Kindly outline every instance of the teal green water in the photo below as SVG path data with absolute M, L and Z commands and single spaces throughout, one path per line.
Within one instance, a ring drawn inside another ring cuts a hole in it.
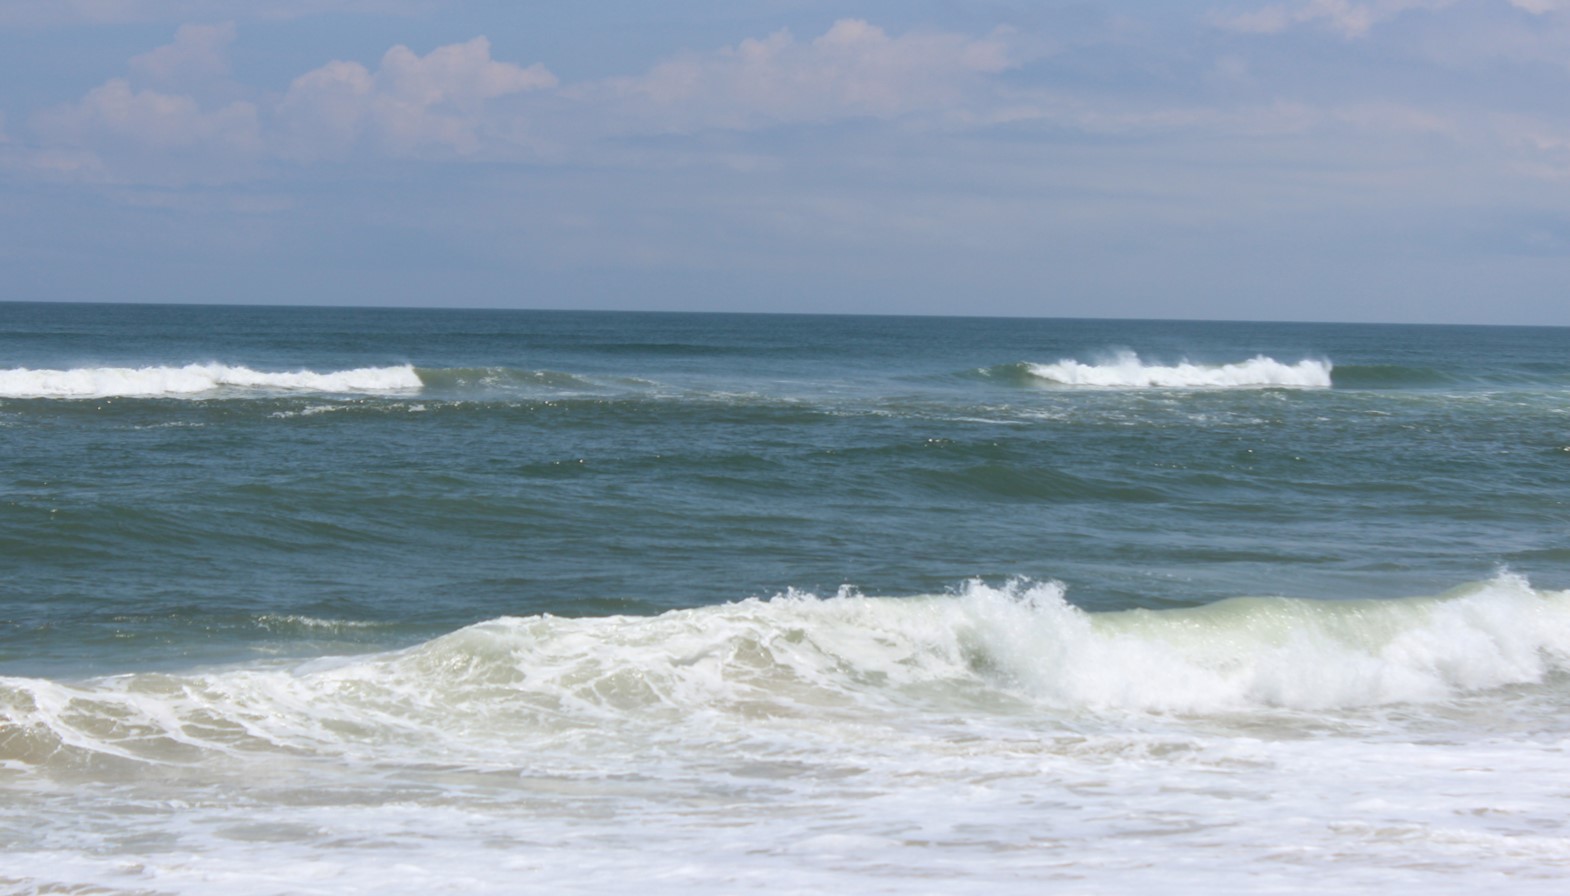
M 1431 594 L 1508 569 L 1547 589 L 1570 586 L 1570 330 L 1297 324 L 0 304 L 0 674 L 74 676 L 408 645 L 494 616 L 648 614 L 797 590 L 901 596 L 957 590 L 969 579 L 1063 581 L 1070 602 L 1092 610 L 1194 606 L 1245 594 L 1341 599 Z M 1102 385 L 1065 382 L 1063 361 Z
M 1559 895 L 1570 863 L 1570 330 L 1261 324 L 0 304 L 0 892 L 141 894 L 455 893 L 720 894 L 1354 893 Z

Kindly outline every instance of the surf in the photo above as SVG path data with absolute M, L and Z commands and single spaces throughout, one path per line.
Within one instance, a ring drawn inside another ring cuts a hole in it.
M 321 372 L 308 370 L 280 371 L 259 371 L 249 367 L 215 363 L 174 366 L 112 367 L 86 367 L 63 369 L 14 368 L 0 371 L 0 398 L 25 399 L 182 398 L 284 393 L 373 394 L 408 394 L 418 392 L 424 385 L 414 366 L 367 367 Z
M 586 737 L 630 755 L 648 740 L 673 736 L 685 743 L 723 741 L 764 722 L 807 733 L 825 719 L 880 721 L 951 716 L 1058 719 L 1169 716 L 1226 718 L 1281 710 L 1332 716 L 1374 707 L 1435 705 L 1506 687 L 1538 686 L 1570 670 L 1570 592 L 1539 591 L 1519 577 L 1504 575 L 1438 596 L 1345 601 L 1246 596 L 1190 609 L 1087 612 L 1069 603 L 1061 583 L 969 583 L 950 594 L 900 598 L 792 593 L 645 617 L 503 617 L 469 626 L 409 648 L 376 654 L 184 673 L 139 673 L 73 683 L 27 678 L 0 678 L 0 769 L 166 764 L 262 754 L 370 757 L 410 762 L 451 761 L 482 767 L 514 763 L 521 752 L 571 750 Z
M 1290 365 L 1261 354 L 1245 361 L 1221 364 L 1199 364 L 1185 360 L 1169 365 L 1148 363 L 1131 351 L 1121 351 L 1090 364 L 1069 358 L 1046 364 L 1025 362 L 1022 369 L 1036 382 L 1061 387 L 1085 387 L 1115 389 L 1216 389 L 1239 388 L 1301 388 L 1326 389 L 1332 386 L 1332 365 L 1328 360 L 1304 359 Z

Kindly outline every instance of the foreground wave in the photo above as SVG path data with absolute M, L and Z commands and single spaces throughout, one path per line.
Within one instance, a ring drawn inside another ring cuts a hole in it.
M 1184 361 L 1171 366 L 1144 362 L 1135 352 L 1122 351 L 1102 361 L 1087 364 L 1073 359 L 1065 359 L 1049 364 L 1026 363 L 1023 367 L 1036 379 L 1060 386 L 1136 389 L 1141 388 L 1249 388 L 1273 387 L 1330 388 L 1332 367 L 1328 361 L 1308 359 L 1290 365 L 1262 355 L 1241 362 L 1216 365 L 1203 365 Z
M 706 732 L 680 735 L 690 744 L 770 718 L 810 725 L 823 716 L 872 718 L 887 712 L 1061 715 L 1144 713 L 1224 714 L 1270 709 L 1331 713 L 1383 704 L 1430 704 L 1504 686 L 1537 684 L 1570 668 L 1570 592 L 1544 592 L 1508 575 L 1437 597 L 1344 602 L 1242 597 L 1195 609 L 1087 613 L 1065 602 L 1062 585 L 1017 583 L 999 589 L 974 582 L 957 594 L 914 598 L 788 595 L 647 617 L 497 618 L 401 651 L 283 668 L 246 668 L 185 675 L 137 674 L 70 684 L 38 679 L 0 678 L 0 767 L 77 765 L 105 760 L 183 764 L 209 755 L 272 752 L 338 755 L 372 749 L 383 759 L 459 761 L 483 765 L 578 741 L 586 734 L 626 747 L 696 723 Z

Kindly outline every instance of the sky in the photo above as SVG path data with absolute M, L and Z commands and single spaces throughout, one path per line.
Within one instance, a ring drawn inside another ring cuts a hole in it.
M 1570 325 L 1570 0 L 1210 0 L 1096 3 L 1011 0 L 607 0 L 583 4 L 476 0 L 0 0 L 0 301 L 119 301 L 1531 324 Z

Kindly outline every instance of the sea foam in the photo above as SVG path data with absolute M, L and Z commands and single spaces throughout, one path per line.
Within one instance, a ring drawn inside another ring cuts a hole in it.
M 286 372 L 265 372 L 242 366 L 209 363 L 180 366 L 118 367 L 90 367 L 59 370 L 15 368 L 0 371 L 0 398 L 94 399 L 116 397 L 205 397 L 215 393 L 297 393 L 301 392 L 394 394 L 419 391 L 423 384 L 414 367 L 408 365 L 385 367 L 368 367 L 321 373 L 305 370 Z
M 200 755 L 263 751 L 426 760 L 439 756 L 480 766 L 504 765 L 532 749 L 567 755 L 589 741 L 632 755 L 646 742 L 700 743 L 741 736 L 762 718 L 810 731 L 824 715 L 872 721 L 913 712 L 949 714 L 1226 714 L 1264 709 L 1338 713 L 1376 705 L 1433 703 L 1507 685 L 1533 685 L 1570 668 L 1570 592 L 1544 592 L 1508 574 L 1440 597 L 1360 602 L 1241 597 L 1194 609 L 1089 613 L 1068 604 L 1058 583 L 970 584 L 955 595 L 906 598 L 782 596 L 644 617 L 502 618 L 471 626 L 405 650 L 289 668 L 254 668 L 182 675 L 138 674 L 77 684 L 0 678 L 0 766 L 86 762 L 90 758 L 181 764 Z
M 1332 385 L 1330 361 L 1305 359 L 1294 364 L 1286 364 L 1263 355 L 1241 362 L 1217 365 L 1202 365 L 1185 361 L 1169 366 L 1146 363 L 1133 351 L 1123 351 L 1099 362 L 1087 364 L 1069 358 L 1050 364 L 1029 363 L 1024 366 L 1034 377 L 1057 385 L 1129 389 L 1148 388 L 1255 388 L 1273 387 L 1328 388 Z
M 1564 676 L 1570 657 L 1570 597 L 1506 575 L 1437 597 L 1347 602 L 1242 597 L 1195 609 L 1088 613 L 1071 606 L 1056 583 L 968 584 L 952 595 L 898 598 L 793 594 L 642 617 L 492 619 L 396 652 L 167 674 L 140 673 L 78 682 L 0 677 L 0 782 L 12 803 L 1 882 L 28 892 L 115 891 L 155 884 L 160 893 L 209 893 L 215 880 L 241 896 L 326 889 L 398 893 L 515 892 L 519 886 L 614 895 L 636 878 L 650 894 L 847 891 L 993 893 L 1029 890 L 1058 875 L 1093 881 L 1097 893 L 1360 892 L 1374 879 L 1385 892 L 1463 895 L 1508 879 L 1512 892 L 1558 894 L 1565 851 Z M 1308 863 L 1314 887 L 1291 887 Z

